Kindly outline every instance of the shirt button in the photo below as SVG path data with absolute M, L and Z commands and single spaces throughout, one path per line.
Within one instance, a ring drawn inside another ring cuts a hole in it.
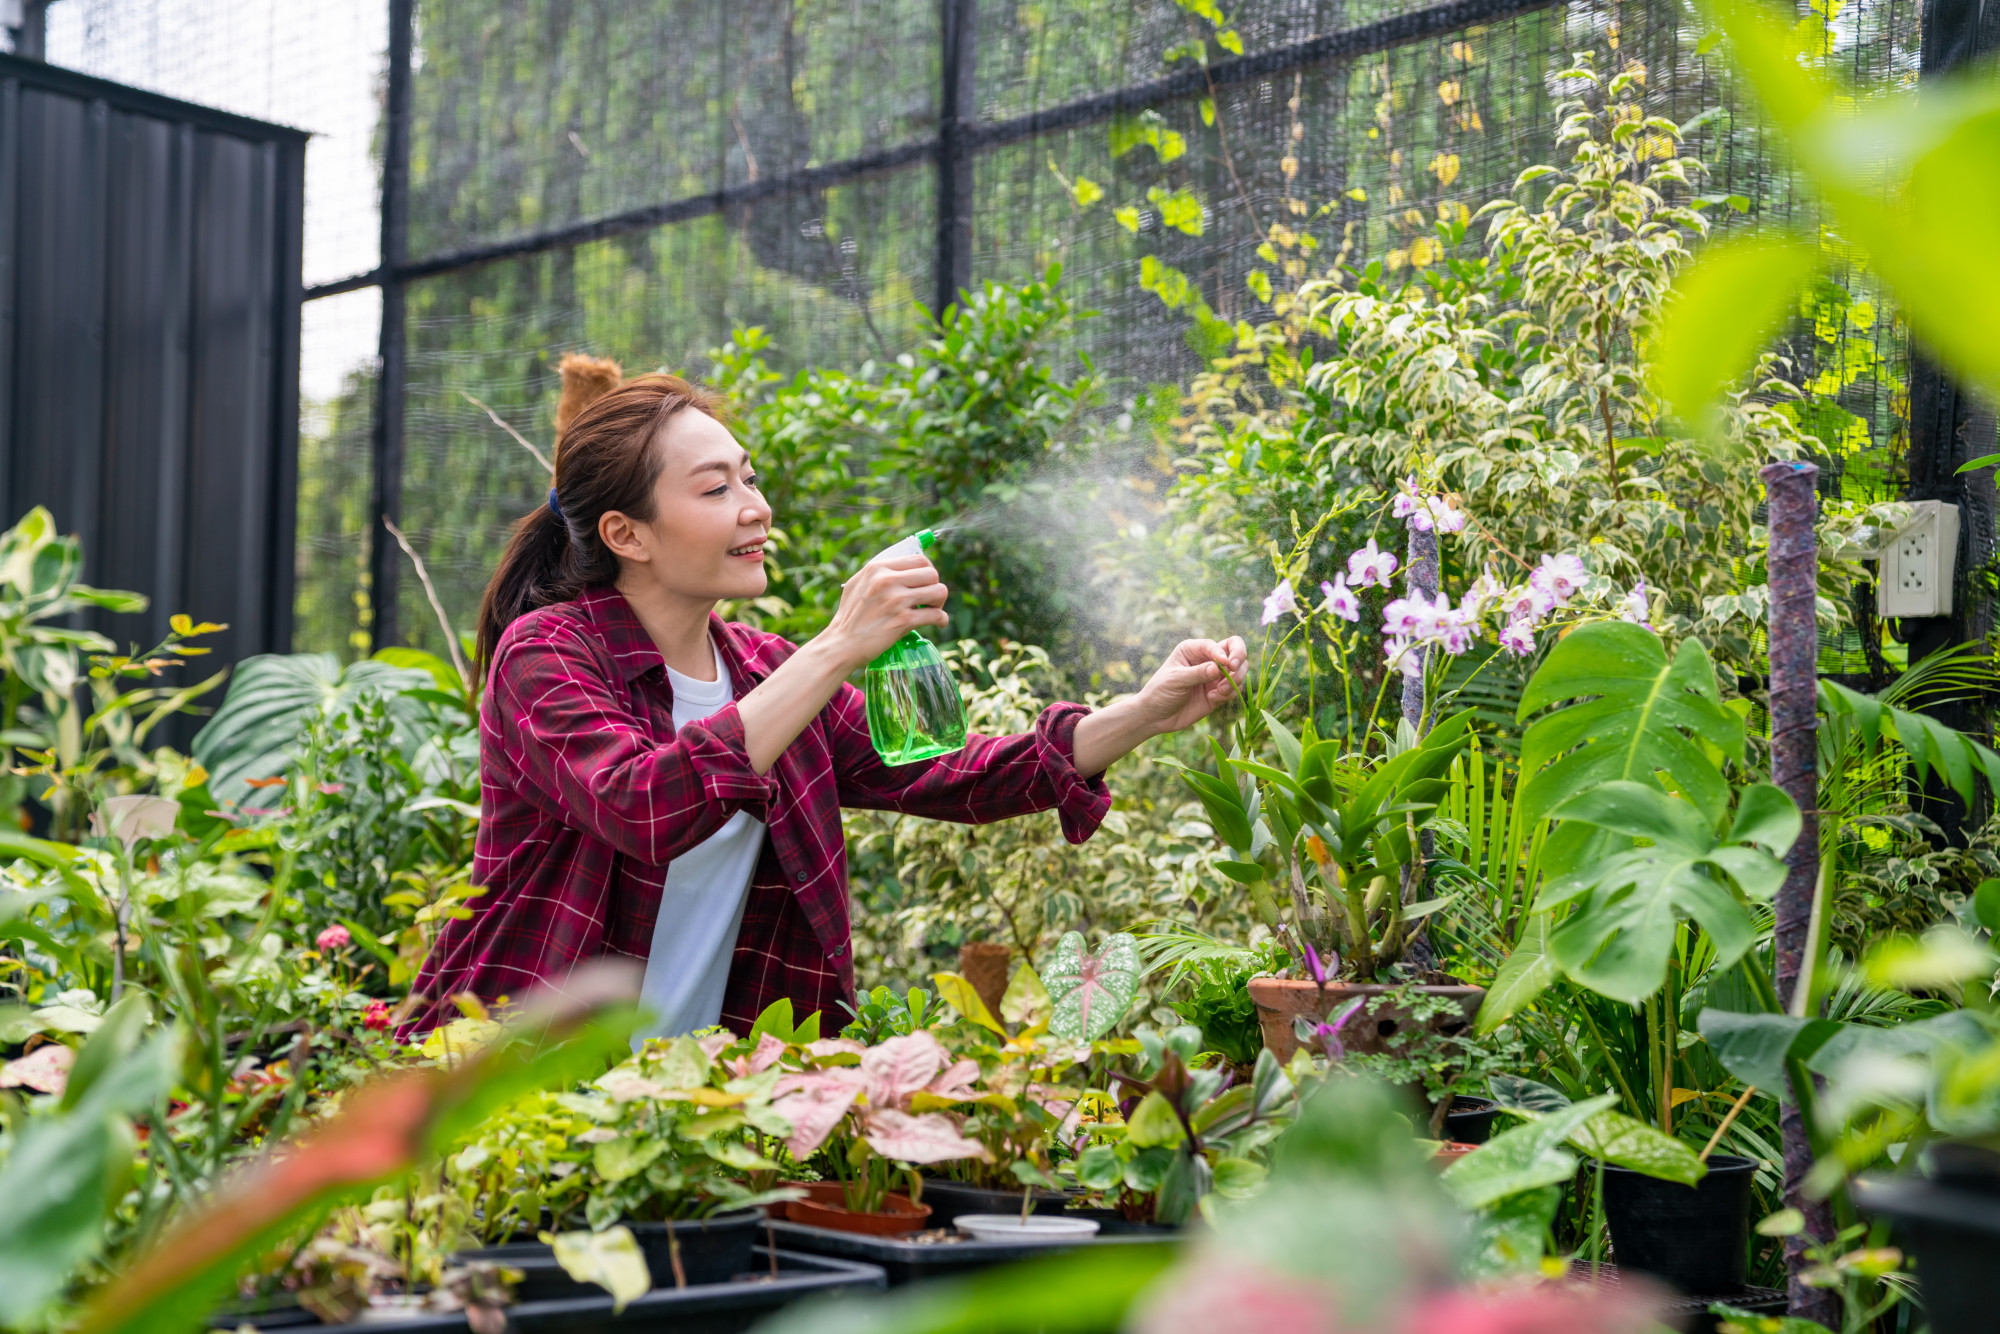
M 808 872 L 802 871 L 797 873 L 796 880 L 800 882 L 806 882 L 810 877 Z

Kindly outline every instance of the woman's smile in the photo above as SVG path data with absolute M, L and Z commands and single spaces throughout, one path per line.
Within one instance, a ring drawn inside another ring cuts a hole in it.
M 761 562 L 764 557 L 764 548 L 767 538 L 760 538 L 749 544 L 731 549 L 727 553 L 730 557 L 755 562 Z

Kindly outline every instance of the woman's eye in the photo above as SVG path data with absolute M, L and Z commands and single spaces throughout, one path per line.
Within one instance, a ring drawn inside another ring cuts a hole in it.
M 709 497 L 721 497 L 726 495 L 729 489 L 727 484 L 722 484 L 703 494 Z
M 756 474 L 752 474 L 745 479 L 745 484 L 754 489 L 761 489 L 761 480 L 760 476 Z

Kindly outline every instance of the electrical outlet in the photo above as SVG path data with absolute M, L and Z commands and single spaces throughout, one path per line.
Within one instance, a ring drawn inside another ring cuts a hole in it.
M 1885 617 L 1918 618 L 1948 615 L 1952 612 L 1955 557 L 1958 540 L 1958 507 L 1938 501 L 1913 502 L 1911 522 L 1888 537 L 1879 554 L 1878 613 Z

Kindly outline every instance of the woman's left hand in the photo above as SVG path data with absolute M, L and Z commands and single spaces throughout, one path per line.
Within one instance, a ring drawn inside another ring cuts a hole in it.
M 1073 739 L 1075 763 L 1078 772 L 1092 777 L 1154 735 L 1188 728 L 1234 697 L 1244 682 L 1248 652 L 1242 637 L 1234 637 L 1222 642 L 1204 639 L 1181 641 L 1140 690 L 1080 720 Z
M 1244 682 L 1247 664 L 1247 646 L 1240 636 L 1219 642 L 1206 639 L 1184 640 L 1171 652 L 1135 697 L 1139 712 L 1156 733 L 1181 731 L 1197 722 L 1234 697 Z

